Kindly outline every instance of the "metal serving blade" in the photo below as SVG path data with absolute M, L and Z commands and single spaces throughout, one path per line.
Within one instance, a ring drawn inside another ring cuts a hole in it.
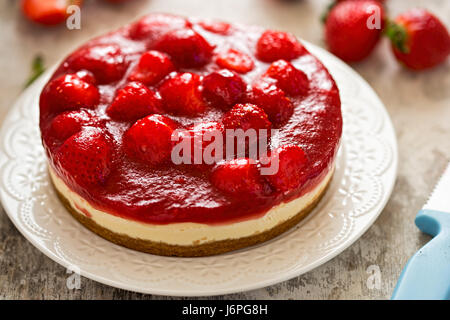
M 445 171 L 436 185 L 427 202 L 424 206 L 423 209 L 433 210 L 450 213 L 450 162 Z

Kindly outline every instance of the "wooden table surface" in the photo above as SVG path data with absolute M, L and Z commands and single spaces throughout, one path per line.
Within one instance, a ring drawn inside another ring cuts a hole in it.
M 391 199 L 374 225 L 353 245 L 331 261 L 302 276 L 267 288 L 220 297 L 227 299 L 389 299 L 399 275 L 408 258 L 430 239 L 414 226 L 414 216 L 424 203 L 450 157 L 450 61 L 436 69 L 428 72 L 414 74 L 401 68 L 392 56 L 386 39 L 378 47 L 374 54 L 364 62 L 353 66 L 372 86 L 385 104 L 395 127 L 399 145 L 399 160 L 398 177 Z M 214 18 L 263 26 L 290 31 L 311 42 L 323 46 L 322 27 L 318 19 L 329 0 L 305 0 L 295 4 L 289 4 L 274 0 L 134 0 L 123 6 L 109 5 L 100 0 L 86 0 L 82 13 L 81 30 L 68 30 L 64 26 L 48 29 L 39 27 L 25 21 L 20 14 L 18 1 L 2 0 L 0 6 L 0 122 L 4 119 L 9 108 L 21 92 L 24 84 L 30 73 L 30 64 L 36 54 L 43 54 L 46 65 L 50 66 L 91 37 L 116 28 L 150 11 L 168 12 Z M 66 285 L 66 269 L 51 260 L 31 245 L 13 226 L 4 211 L 0 207 L 0 299 L 159 299 L 164 297 L 144 295 L 117 289 L 82 278 L 80 289 L 69 290 Z M 389 12 L 394 15 L 414 6 L 426 7 L 437 15 L 450 27 L 450 0 L 387 0 Z M 370 282 L 373 270 L 379 270 L 379 286 L 372 286 Z

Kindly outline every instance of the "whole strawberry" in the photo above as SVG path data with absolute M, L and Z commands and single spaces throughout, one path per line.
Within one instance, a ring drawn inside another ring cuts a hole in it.
M 21 0 L 21 8 L 24 15 L 30 20 L 34 22 L 39 24 L 53 26 L 62 23 L 69 16 L 68 9 L 70 6 L 75 5 L 81 7 L 83 0 L 44 0 L 46 1 L 38 0 Z
M 337 3 L 331 10 L 326 18 L 325 25 L 325 37 L 329 50 L 344 61 L 351 62 L 359 61 L 367 57 L 373 51 L 381 36 L 384 25 L 385 16 L 383 7 L 379 2 L 372 0 L 362 0 L 360 1 L 346 1 Z
M 66 140 L 59 148 L 55 157 L 57 169 L 61 175 L 66 177 L 82 187 L 95 186 L 102 186 L 106 181 L 111 171 L 111 164 L 113 151 L 110 140 L 100 129 L 92 127 L 86 127 L 85 129 L 75 134 Z
M 398 16 L 395 21 L 389 24 L 386 33 L 391 40 L 393 52 L 397 59 L 408 68 L 414 70 L 421 70 L 431 68 L 445 61 L 450 53 L 450 38 L 448 30 L 438 18 L 426 10 L 422 9 L 412 9 Z

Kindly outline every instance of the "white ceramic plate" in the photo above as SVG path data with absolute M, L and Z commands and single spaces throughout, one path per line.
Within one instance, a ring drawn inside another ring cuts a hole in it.
M 184 296 L 198 296 L 224 294 L 254 289 L 274 284 L 300 275 L 328 261 L 356 241 L 373 223 L 387 202 L 395 182 L 397 163 L 397 146 L 393 127 L 384 106 L 369 85 L 348 66 L 321 48 L 305 43 L 311 52 L 322 60 L 336 80 L 341 92 L 344 126 L 343 143 L 338 156 L 337 169 L 327 194 L 310 216 L 293 229 L 275 239 L 257 246 L 218 256 L 199 258 L 177 258 L 157 256 L 138 252 L 115 245 L 90 232 L 74 220 L 59 201 L 50 183 L 38 127 L 38 99 L 40 91 L 50 76 L 50 70 L 24 92 L 13 107 L 4 123 L 0 136 L 0 194 L 3 205 L 10 218 L 23 235 L 42 252 L 63 266 L 77 270 L 84 276 L 111 286 L 144 293 Z

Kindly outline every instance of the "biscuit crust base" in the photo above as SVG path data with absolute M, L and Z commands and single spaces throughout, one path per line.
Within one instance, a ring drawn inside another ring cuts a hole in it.
M 185 245 L 176 245 L 130 237 L 130 236 L 113 232 L 103 227 L 84 215 L 79 213 L 72 207 L 67 199 L 55 188 L 59 198 L 72 216 L 88 229 L 100 236 L 116 244 L 139 251 L 162 256 L 195 257 L 208 256 L 215 255 L 247 247 L 267 241 L 283 233 L 297 224 L 313 210 L 326 192 L 332 179 L 329 179 L 327 185 L 320 194 L 316 197 L 312 203 L 291 218 L 281 223 L 269 230 L 250 236 L 234 239 L 229 239 L 209 242 L 197 245 L 183 246 Z

